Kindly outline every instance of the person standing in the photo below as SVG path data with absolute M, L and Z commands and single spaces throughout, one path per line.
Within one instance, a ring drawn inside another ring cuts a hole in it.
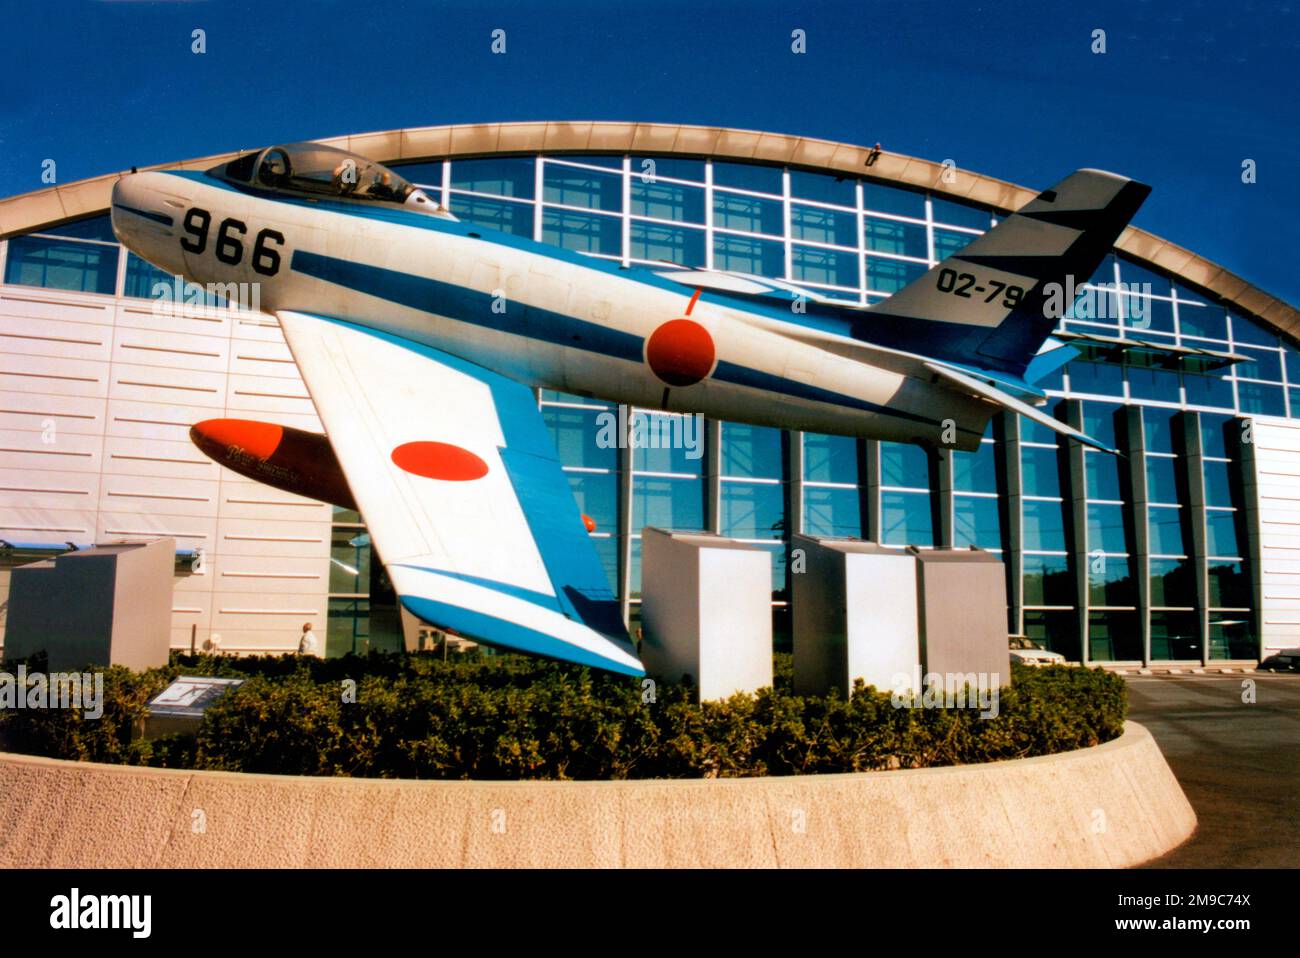
M 317 650 L 317 639 L 313 632 L 311 622 L 303 623 L 302 634 L 298 647 L 298 654 L 303 655 L 315 655 Z

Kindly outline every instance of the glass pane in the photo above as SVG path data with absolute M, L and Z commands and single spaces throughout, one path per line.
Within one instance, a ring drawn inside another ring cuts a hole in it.
M 722 435 L 722 474 L 726 476 L 781 479 L 784 475 L 782 444 L 782 431 L 774 428 L 732 423 L 724 423 Z
M 1089 401 L 1082 403 L 1082 417 L 1085 433 L 1112 448 L 1117 444 L 1116 422 L 1117 414 L 1121 407 L 1107 403 Z
M 1232 383 L 1220 374 L 1198 374 L 1184 371 L 1182 375 L 1186 401 L 1189 405 L 1233 410 L 1234 403 Z
M 872 251 L 925 259 L 928 255 L 925 226 L 869 217 L 866 217 L 865 226 L 866 249 Z
M 452 188 L 499 195 L 532 199 L 535 192 L 535 160 L 530 157 L 514 158 L 495 158 L 452 161 L 450 179 Z
M 621 255 L 621 221 L 618 217 L 545 208 L 543 215 L 543 241 L 576 251 L 599 253 L 614 256 Z
M 47 239 L 33 236 L 21 236 L 9 240 L 5 276 L 5 283 L 111 295 L 115 292 L 119 247 L 66 240 Z
M 1125 499 L 1120 474 L 1120 464 L 1127 461 L 1116 456 L 1093 450 L 1085 450 L 1084 460 L 1087 497 L 1091 499 L 1120 500 Z
M 562 166 L 546 163 L 544 167 L 544 198 L 546 202 L 614 212 L 622 210 L 622 177 L 618 175 L 601 173 L 595 171 Z
M 1254 660 L 1260 656 L 1259 642 L 1255 634 L 1253 616 L 1245 613 L 1230 613 L 1221 615 L 1212 614 L 1210 622 L 1210 659 L 1241 659 Z
M 532 204 L 470 196 L 452 193 L 449 200 L 451 212 L 470 224 L 529 238 L 533 236 L 534 218 L 534 208 Z
M 1173 301 L 1143 297 L 1124 296 L 1119 299 L 1123 311 L 1125 331 L 1139 338 L 1146 333 L 1173 333 L 1175 329 L 1173 306 Z
M 1062 503 L 1031 500 L 1023 500 L 1023 545 L 1026 550 L 1039 551 L 1066 551 L 1065 529 Z
M 1180 332 L 1183 336 L 1202 337 L 1221 341 L 1228 339 L 1226 311 L 1220 306 L 1195 305 L 1185 302 L 1180 302 L 1177 306 Z
M 1151 407 L 1143 408 L 1144 444 L 1147 452 L 1176 453 L 1174 421 L 1179 414 Z
M 1204 460 L 1204 482 L 1206 505 L 1228 507 L 1234 505 L 1231 476 L 1233 467 L 1233 463 L 1216 461 Z
M 1210 560 L 1209 565 L 1209 606 L 1214 607 L 1247 608 L 1254 604 L 1252 597 L 1252 585 L 1242 562 L 1224 562 Z
M 1168 278 L 1119 256 L 1120 280 L 1130 290 L 1148 295 L 1166 296 L 1171 295 L 1171 285 Z
M 1024 614 L 1024 625 L 1025 635 L 1032 640 L 1050 650 L 1064 655 L 1069 661 L 1079 661 L 1078 619 L 1073 611 L 1036 611 L 1026 610 Z
M 1061 496 L 1061 469 L 1058 450 L 1053 448 L 1021 446 L 1023 492 L 1027 495 L 1057 497 Z
M 665 261 L 693 268 L 703 267 L 706 262 L 706 234 L 704 230 L 687 227 L 644 222 L 633 220 L 630 224 L 629 240 L 630 246 L 629 255 L 635 259 Z
M 1285 416 L 1285 403 L 1282 387 L 1256 383 L 1238 382 L 1237 387 L 1240 412 L 1279 417 Z
M 1123 507 L 1118 505 L 1089 503 L 1087 507 L 1088 533 L 1088 553 L 1099 551 L 1109 553 L 1123 553 L 1129 551 L 1125 535 Z
M 779 197 L 782 193 L 782 167 L 714 161 L 713 166 L 713 181 L 715 186 L 722 186 L 773 194 Z
M 997 550 L 1003 547 L 999 519 L 998 500 L 993 498 L 962 496 L 957 494 L 954 498 L 954 547 L 961 548 L 972 544 L 986 550 Z
M 1202 651 L 1199 636 L 1198 615 L 1190 612 L 1152 612 L 1151 617 L 1151 656 L 1153 660 L 1199 660 Z
M 363 653 L 368 649 L 370 616 L 369 599 L 342 599 L 330 598 L 328 602 L 328 618 L 325 653 L 327 657 L 337 657 L 352 653 Z
M 923 489 L 930 489 L 930 477 L 929 456 L 925 449 L 915 444 L 886 442 L 879 443 L 881 466 L 881 480 L 883 485 Z
M 881 522 L 883 543 L 889 545 L 911 545 L 924 546 L 933 544 L 933 531 L 929 493 L 886 492 L 881 495 L 882 505 Z
M 1183 532 L 1182 509 L 1152 506 L 1149 511 L 1150 548 L 1151 554 L 1180 555 L 1187 553 Z
M 1172 402 L 1180 402 L 1180 377 L 1178 371 L 1132 365 L 1127 367 L 1128 386 L 1131 399 L 1139 399 Z
M 867 274 L 867 288 L 873 291 L 884 293 L 894 293 L 922 275 L 928 270 L 925 264 L 886 259 L 876 256 L 868 256 L 866 260 Z
M 1193 571 L 1191 560 L 1185 559 L 1151 559 L 1150 565 L 1151 606 L 1193 606 L 1195 602 Z
M 1179 487 L 1179 473 L 1176 459 L 1148 455 L 1145 460 L 1145 467 L 1148 498 L 1150 502 L 1157 503 L 1177 504 L 1186 495 L 1180 496 Z
M 1090 601 L 1093 605 L 1112 606 L 1132 606 L 1137 604 L 1137 595 L 1136 584 L 1131 576 L 1130 560 L 1125 557 L 1100 555 L 1088 556 Z
M 961 204 L 937 197 L 931 197 L 933 218 L 937 222 L 983 230 L 989 229 L 991 221 L 990 211 Z
M 1123 367 L 1117 364 L 1094 362 L 1083 360 L 1074 360 L 1067 365 L 1066 370 L 1069 376 L 1070 390 L 1074 392 L 1113 396 L 1123 396 Z
M 1200 417 L 1202 450 L 1203 455 L 1228 458 L 1226 435 L 1229 428 L 1240 430 L 1240 426 L 1236 424 L 1234 417 L 1202 413 Z
M 796 170 L 790 170 L 791 195 L 795 197 L 854 208 L 856 204 L 856 179 L 849 177 L 839 177 Z
M 786 531 L 783 487 L 778 484 L 757 484 L 728 482 L 722 484 L 722 535 L 744 538 L 775 539 L 783 537 Z
M 613 533 L 617 531 L 617 480 L 614 474 L 600 474 L 567 472 L 566 476 L 572 489 L 577 506 L 581 513 L 591 518 L 597 525 L 596 532 Z
M 363 529 L 334 528 L 331 533 L 331 544 L 329 582 L 329 592 L 334 593 L 368 595 L 370 591 L 370 562 L 372 553 L 369 534 Z
M 858 483 L 858 460 L 857 441 L 851 437 L 806 433 L 803 437 L 804 465 L 804 478 L 809 481 L 821 482 Z
M 796 203 L 791 206 L 791 236 L 796 239 L 849 247 L 856 250 L 858 241 L 856 226 L 856 215 L 850 212 L 829 210 L 819 207 L 803 206 Z
M 701 224 L 705 223 L 704 191 L 698 188 L 663 182 L 644 184 L 638 176 L 633 175 L 630 184 L 631 214 Z
M 1047 556 L 1025 555 L 1024 560 L 1024 606 L 1043 605 L 1070 606 L 1075 605 L 1074 584 L 1068 569 L 1068 561 L 1066 556 Z
M 1092 612 L 1089 617 L 1089 651 L 1091 662 L 1141 661 L 1142 655 L 1138 612 L 1118 611 Z
M 697 476 L 702 473 L 703 457 L 703 417 L 634 411 L 629 428 L 629 444 L 633 446 L 633 467 L 635 471 L 681 473 Z
M 777 278 L 785 276 L 784 244 L 778 241 L 759 239 L 715 233 L 715 269 L 724 270 Z
M 603 427 L 615 414 L 609 411 L 576 409 L 543 405 L 541 411 L 557 450 L 561 463 L 566 466 L 612 470 L 617 467 L 617 447 L 608 439 L 615 435 L 612 429 Z
M 667 157 L 654 157 L 632 156 L 630 165 L 633 182 L 652 182 L 665 178 L 677 179 L 700 183 L 705 179 L 705 165 L 703 160 L 686 159 Z
M 1207 533 L 1207 550 L 1209 555 L 1227 557 L 1241 555 L 1236 526 L 1236 514 L 1231 512 L 1206 511 Z
M 1275 351 L 1239 346 L 1238 350 L 1241 355 L 1250 357 L 1249 361 L 1240 362 L 1233 366 L 1237 378 L 1266 380 L 1272 382 L 1281 382 L 1282 378 L 1281 354 Z
M 1230 317 L 1233 343 L 1238 345 L 1245 344 L 1277 348 L 1280 343 L 1276 332 L 1267 328 L 1262 324 L 1234 313 Z
M 704 500 L 704 483 L 697 479 L 686 479 L 633 476 L 633 529 L 639 533 L 644 526 L 678 530 L 703 530 Z M 766 533 L 757 534 L 746 530 L 744 537 L 771 537 Z
M 779 236 L 783 235 L 783 207 L 781 201 L 750 196 L 716 191 L 714 195 L 714 226 L 718 228 Z
M 1089 648 L 1091 660 L 1100 662 L 1119 661 L 1141 661 L 1142 655 L 1140 626 L 1137 612 L 1105 611 L 1089 613 Z
M 107 213 L 40 229 L 38 233 L 63 237 L 96 240 L 112 243 L 118 242 L 112 228 L 111 218 Z
M 962 249 L 977 237 L 972 234 L 938 229 L 934 230 L 934 254 L 933 258 L 937 261 L 942 261 Z
M 857 289 L 860 285 L 859 258 L 856 253 L 801 246 L 796 243 L 792 249 L 792 278 L 797 281 Z
M 958 491 L 998 493 L 997 472 L 997 447 L 992 443 L 984 442 L 976 452 L 970 453 L 955 451 L 952 454 L 954 488 Z
M 857 489 L 832 489 L 817 487 L 806 487 L 804 525 L 806 534 L 817 536 L 842 536 L 857 537 L 862 534 L 860 496 Z
M 871 211 L 912 217 L 920 219 L 925 219 L 925 196 L 920 193 L 868 182 L 863 182 L 864 209 Z

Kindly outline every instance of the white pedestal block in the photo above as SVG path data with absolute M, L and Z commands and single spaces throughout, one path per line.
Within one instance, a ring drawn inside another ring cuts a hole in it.
M 50 672 L 79 670 L 88 665 L 123 665 L 138 670 L 168 664 L 175 567 L 175 538 L 163 538 L 149 541 L 106 545 L 69 553 L 16 568 L 12 572 L 5 640 L 5 658 L 20 659 L 45 650 Z
M 917 663 L 921 662 L 918 612 L 916 558 L 911 554 L 859 540 L 794 536 L 791 562 L 794 689 L 800 695 L 822 695 L 832 688 L 847 696 L 858 678 L 884 692 L 897 687 L 913 688 Z M 906 676 L 906 684 L 900 687 L 897 676 Z
M 916 550 L 922 645 L 922 662 L 925 672 L 941 675 L 975 675 L 979 680 L 996 686 L 1010 684 L 1010 664 L 1005 567 L 997 555 L 977 550 Z
M 640 654 L 648 674 L 676 683 L 688 676 L 698 686 L 700 700 L 716 700 L 773 684 L 771 590 L 771 554 L 767 550 L 709 534 L 668 532 L 648 527 L 642 532 L 642 638 Z

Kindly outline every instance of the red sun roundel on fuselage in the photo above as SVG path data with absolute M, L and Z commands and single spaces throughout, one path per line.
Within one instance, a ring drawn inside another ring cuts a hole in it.
M 646 361 L 657 377 L 670 386 L 681 387 L 697 384 L 712 372 L 716 355 L 715 345 L 709 333 L 701 324 L 687 318 L 676 318 L 665 323 L 652 332 L 646 343 Z
M 391 460 L 400 468 L 410 473 L 428 478 L 449 481 L 472 481 L 483 477 L 490 471 L 487 463 L 473 452 L 452 444 L 430 441 L 412 441 L 392 449 Z

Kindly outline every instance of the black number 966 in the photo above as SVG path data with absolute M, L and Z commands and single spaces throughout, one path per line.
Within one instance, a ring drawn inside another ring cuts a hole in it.
M 283 245 L 285 239 L 282 233 L 267 227 L 258 233 L 253 247 L 251 264 L 255 272 L 267 276 L 275 275 L 280 270 L 281 258 L 278 247 Z M 214 250 L 216 258 L 227 265 L 238 265 L 245 254 L 242 239 L 248 233 L 246 224 L 234 218 L 226 218 L 219 224 Z M 180 238 L 180 244 L 183 249 L 196 255 L 203 253 L 207 247 L 212 215 L 206 210 L 196 207 L 186 211 L 183 223 L 187 236 Z

